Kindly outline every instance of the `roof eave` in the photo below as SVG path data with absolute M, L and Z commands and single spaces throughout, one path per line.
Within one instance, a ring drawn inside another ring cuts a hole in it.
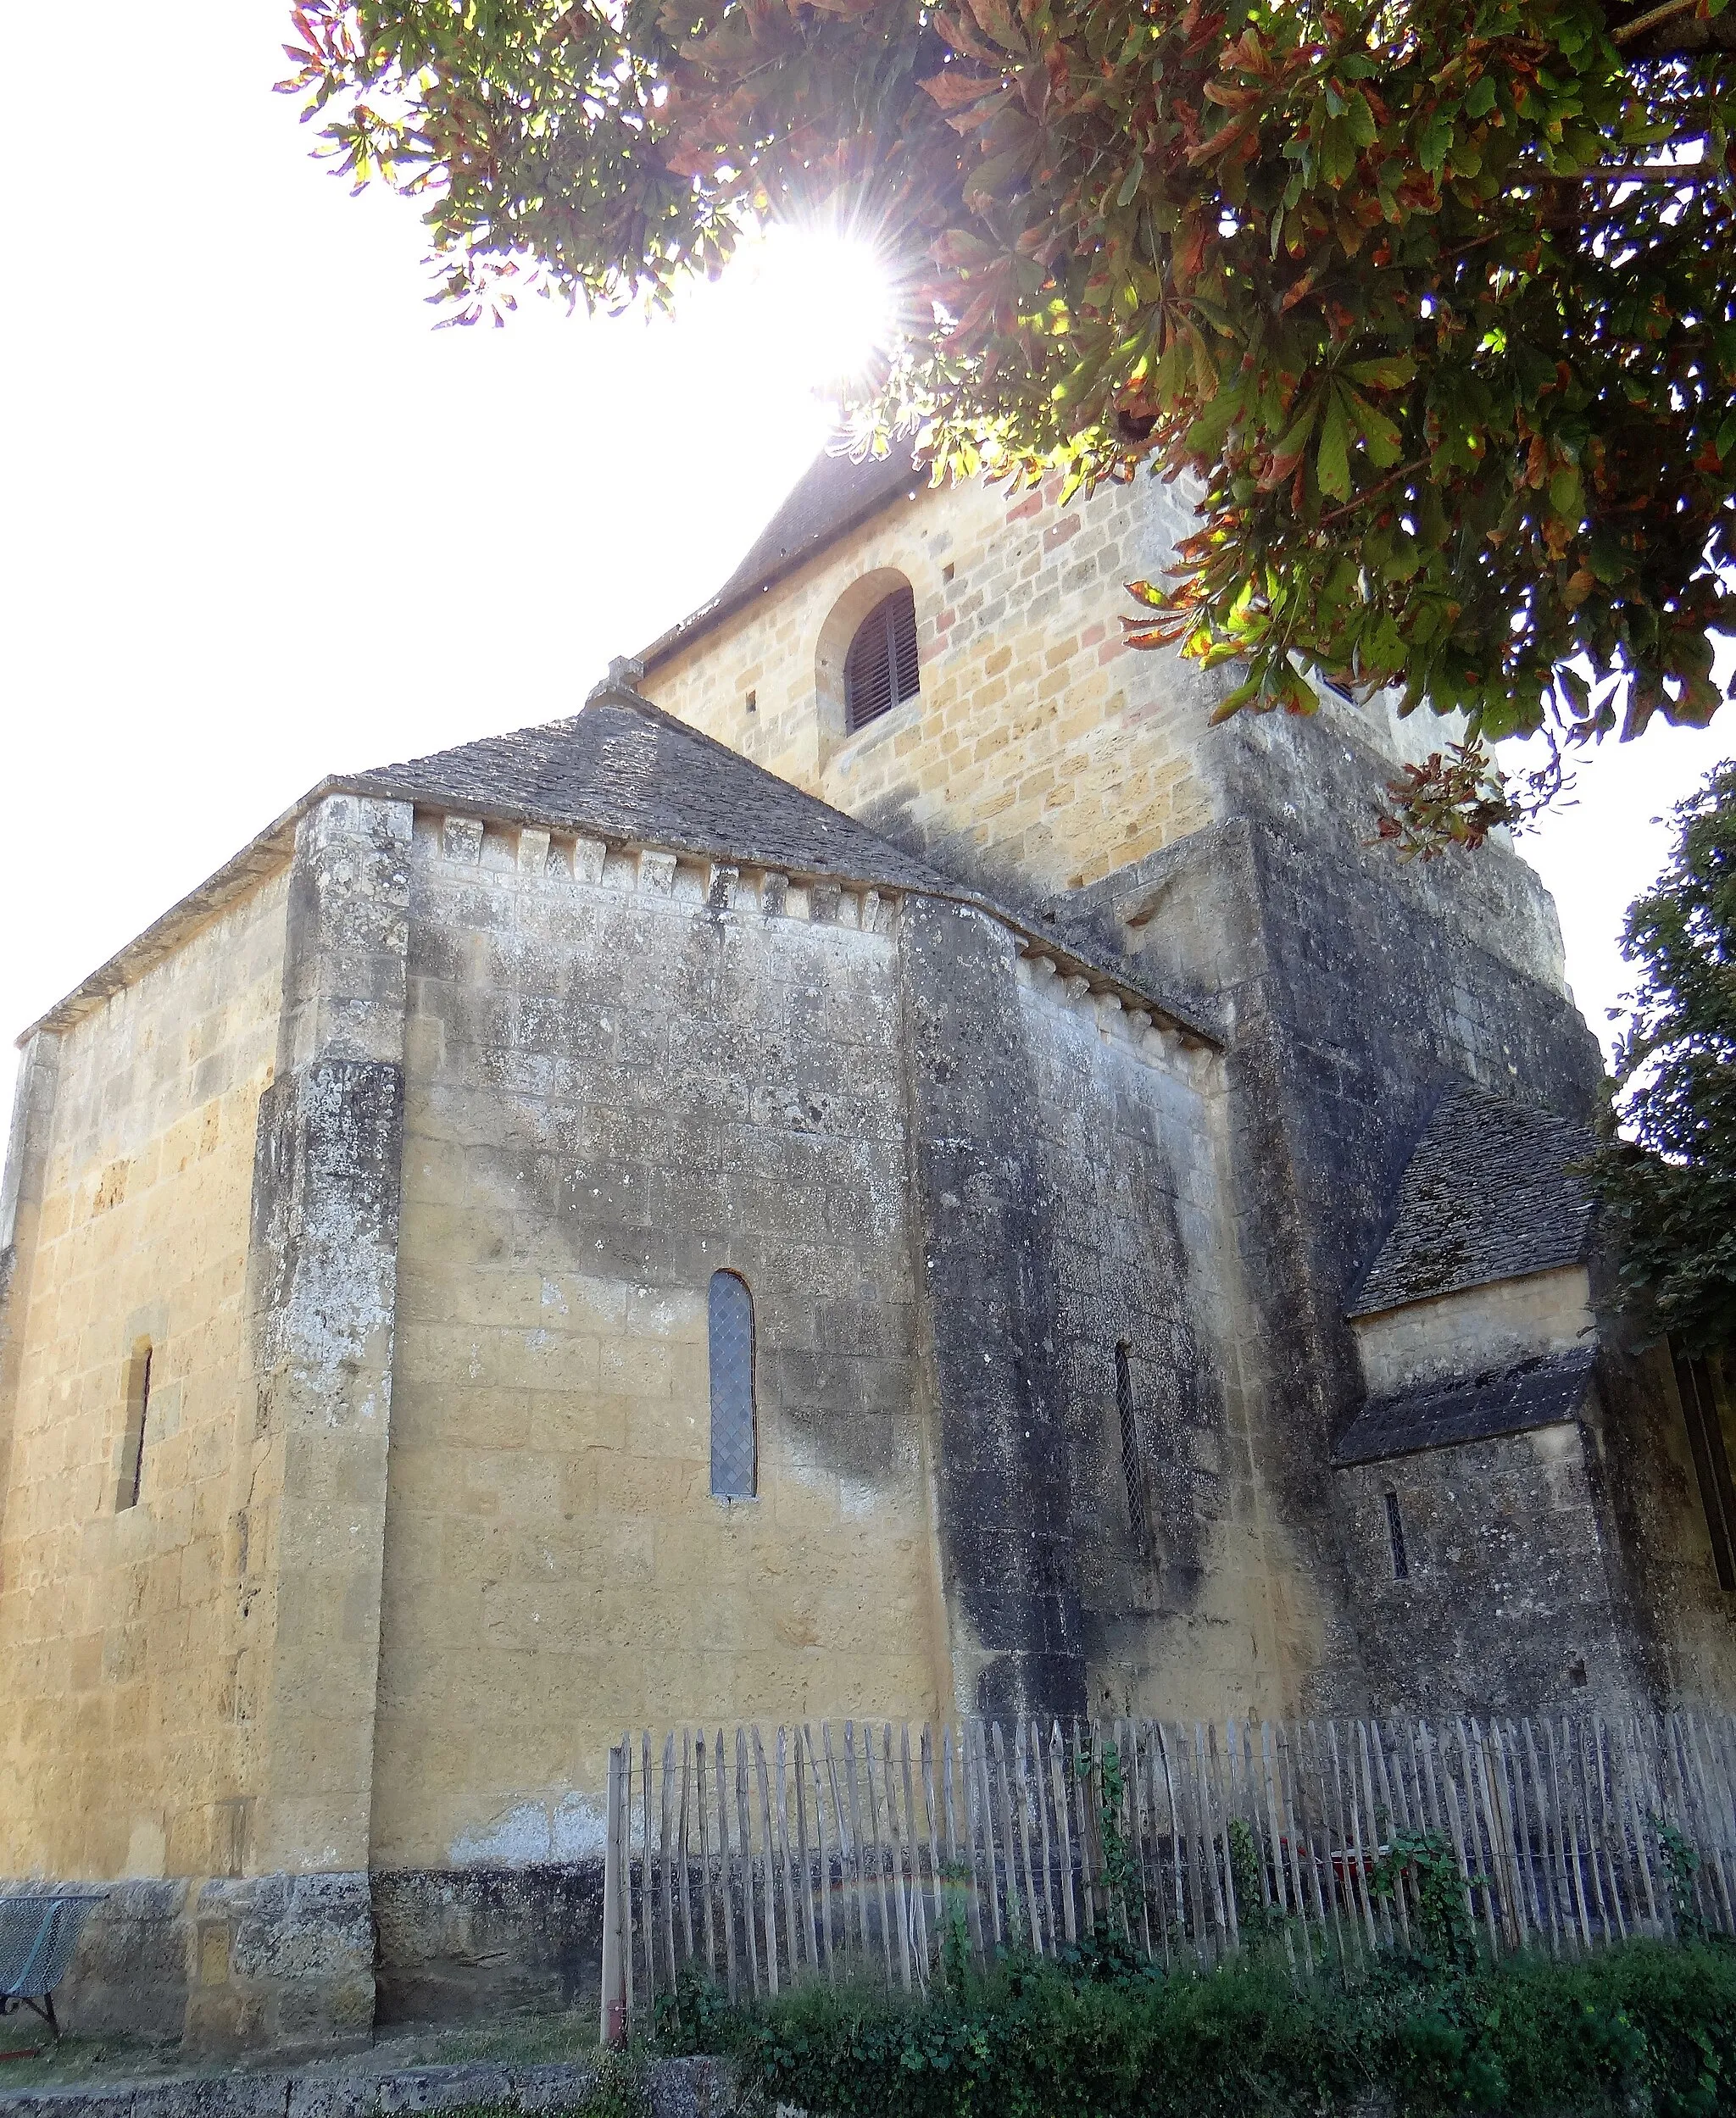
M 223 910 L 288 864 L 298 821 L 319 802 L 334 794 L 404 802 L 429 812 L 455 813 L 521 826 L 554 827 L 617 845 L 635 843 L 700 859 L 737 861 L 777 870 L 782 864 L 742 848 L 668 834 L 627 837 L 548 808 L 494 800 L 454 803 L 436 799 L 425 789 L 382 773 L 330 775 L 323 779 L 197 887 L 179 900 L 16 1037 L 19 1048 L 42 1031 L 59 1034 L 129 986 Z M 1066 976 L 1081 976 L 1149 1015 L 1159 1027 L 1217 1052 L 1224 1049 L 1224 1036 L 1119 970 L 1085 953 L 982 894 L 936 875 L 932 882 L 894 881 L 849 866 L 803 864 L 789 871 L 851 888 L 882 890 L 894 895 L 926 896 L 982 911 L 1023 940 L 1027 954 L 1051 959 Z
M 873 495 L 781 559 L 771 569 L 750 580 L 732 593 L 721 593 L 680 620 L 635 657 L 647 674 L 724 623 L 874 516 L 894 504 L 907 491 L 901 481 Z
M 1391 1315 L 1492 1287 L 1513 1283 L 1552 1273 L 1573 1270 L 1588 1270 L 1589 1224 L 1576 1254 L 1505 1273 L 1488 1273 L 1449 1286 L 1396 1300 L 1384 1299 L 1373 1304 L 1355 1305 L 1344 1312 L 1345 1320 L 1355 1324 Z

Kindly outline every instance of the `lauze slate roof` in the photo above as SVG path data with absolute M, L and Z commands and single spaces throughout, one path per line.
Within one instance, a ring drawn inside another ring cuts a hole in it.
M 885 457 L 856 459 L 827 452 L 817 458 L 791 491 L 737 567 L 715 594 L 643 651 L 638 659 L 648 670 L 698 638 L 789 572 L 899 498 L 913 494 L 928 483 L 929 472 L 915 465 L 910 439 L 895 437 Z
M 1059 955 L 1100 971 L 1171 1025 L 1215 1042 L 1177 1003 L 1082 951 L 1067 938 L 919 860 L 866 826 L 625 689 L 600 687 L 578 714 L 330 782 L 342 790 L 554 828 L 847 883 L 901 889 L 978 906 Z
M 1577 1419 L 1593 1374 L 1595 1351 L 1587 1347 L 1561 1354 L 1533 1356 L 1502 1370 L 1466 1378 L 1448 1377 L 1367 1402 L 1333 1449 L 1333 1461 L 1340 1465 L 1373 1462 L 1423 1450 L 1516 1433 Z
M 649 842 L 659 847 L 850 881 L 954 893 L 957 886 L 867 827 L 628 692 L 600 691 L 579 714 L 346 778 L 345 785 L 362 792 L 531 820 L 608 839 Z
M 1216 1046 L 1221 1033 L 1194 1020 L 1194 1009 L 1158 992 L 1125 966 L 924 863 L 854 819 L 796 787 L 624 688 L 604 686 L 577 714 L 362 773 L 325 779 L 198 889 L 147 928 L 18 1038 L 21 1046 L 41 1029 L 61 1030 L 161 959 L 191 928 L 279 869 L 292 853 L 298 820 L 327 794 L 359 794 L 656 848 L 860 887 L 882 887 L 939 898 L 982 909 L 1036 943 L 1066 969 L 1099 978 L 1165 1026 Z
M 1590 1154 L 1595 1142 L 1585 1129 L 1464 1084 L 1448 1092 L 1438 1106 L 1401 1178 L 1388 1232 L 1353 1301 L 1349 1315 L 1364 1316 L 1422 1299 L 1577 1263 L 1583 1258 L 1591 1213 L 1591 1200 L 1569 1166 Z

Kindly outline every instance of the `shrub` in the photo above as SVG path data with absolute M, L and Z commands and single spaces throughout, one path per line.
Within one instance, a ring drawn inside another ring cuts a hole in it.
M 1527 1957 L 1458 1969 L 1388 1958 L 1359 1971 L 1296 1979 L 1276 1941 L 1210 1971 L 1105 1962 L 1082 1954 L 1056 1965 L 1025 1957 L 915 2001 L 876 1991 L 810 1985 L 754 2008 L 732 2009 L 701 1982 L 690 1982 L 661 2011 L 665 2043 L 732 2051 L 767 2104 L 793 2104 L 819 2118 L 1204 2118 L 1311 2112 L 1379 2096 L 1403 2118 L 1456 2112 L 1583 2118 L 1605 2111 L 1699 2118 L 1735 2113 L 1736 1948 L 1639 1942 L 1574 1963 Z

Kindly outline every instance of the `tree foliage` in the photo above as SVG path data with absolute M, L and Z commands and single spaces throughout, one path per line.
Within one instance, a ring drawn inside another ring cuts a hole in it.
M 1144 465 L 1197 481 L 1199 521 L 1166 581 L 1138 584 L 1130 637 L 1241 666 L 1221 710 L 1313 708 L 1306 670 L 1466 714 L 1472 744 L 1543 729 L 1553 748 L 1715 711 L 1714 637 L 1736 629 L 1736 12 L 1713 0 L 1633 8 L 1564 0 L 303 0 L 290 81 L 348 170 L 421 195 L 453 318 L 497 317 L 526 284 L 594 305 L 669 300 L 686 275 L 720 270 L 744 229 L 764 217 L 826 215 L 871 233 L 896 267 L 903 297 L 901 334 L 856 410 L 863 438 L 911 424 L 940 472 L 1124 479 Z
M 1722 765 L 1675 812 L 1680 831 L 1672 863 L 1654 887 L 1631 907 L 1625 926 L 1622 953 L 1640 973 L 1617 1053 L 1618 1112 L 1632 1137 L 1607 1142 L 1592 1169 L 1592 1185 L 1616 1220 L 1628 1285 L 1644 1298 L 1678 1351 L 1693 1355 L 1736 1345 L 1736 761 Z

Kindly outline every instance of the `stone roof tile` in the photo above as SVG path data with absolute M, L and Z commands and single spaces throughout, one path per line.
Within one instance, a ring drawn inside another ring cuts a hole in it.
M 1592 1202 L 1570 1166 L 1590 1154 L 1595 1142 L 1585 1129 L 1540 1111 L 1515 1104 L 1466 1083 L 1449 1091 L 1436 1108 L 1399 1182 L 1390 1226 L 1348 1313 L 1359 1317 L 1456 1291 L 1577 1263 L 1585 1254 Z
M 947 893 L 956 888 L 948 879 L 855 820 L 629 692 L 601 689 L 578 714 L 358 775 L 345 781 L 358 791 L 498 815 L 513 815 L 606 839 L 647 842 L 665 848 L 850 881 Z
M 1591 1380 L 1596 1354 L 1589 1347 L 1558 1355 L 1531 1357 L 1499 1372 L 1433 1381 L 1366 1402 L 1333 1452 L 1333 1461 L 1339 1465 L 1379 1461 L 1409 1454 L 1565 1423 L 1577 1419 Z

